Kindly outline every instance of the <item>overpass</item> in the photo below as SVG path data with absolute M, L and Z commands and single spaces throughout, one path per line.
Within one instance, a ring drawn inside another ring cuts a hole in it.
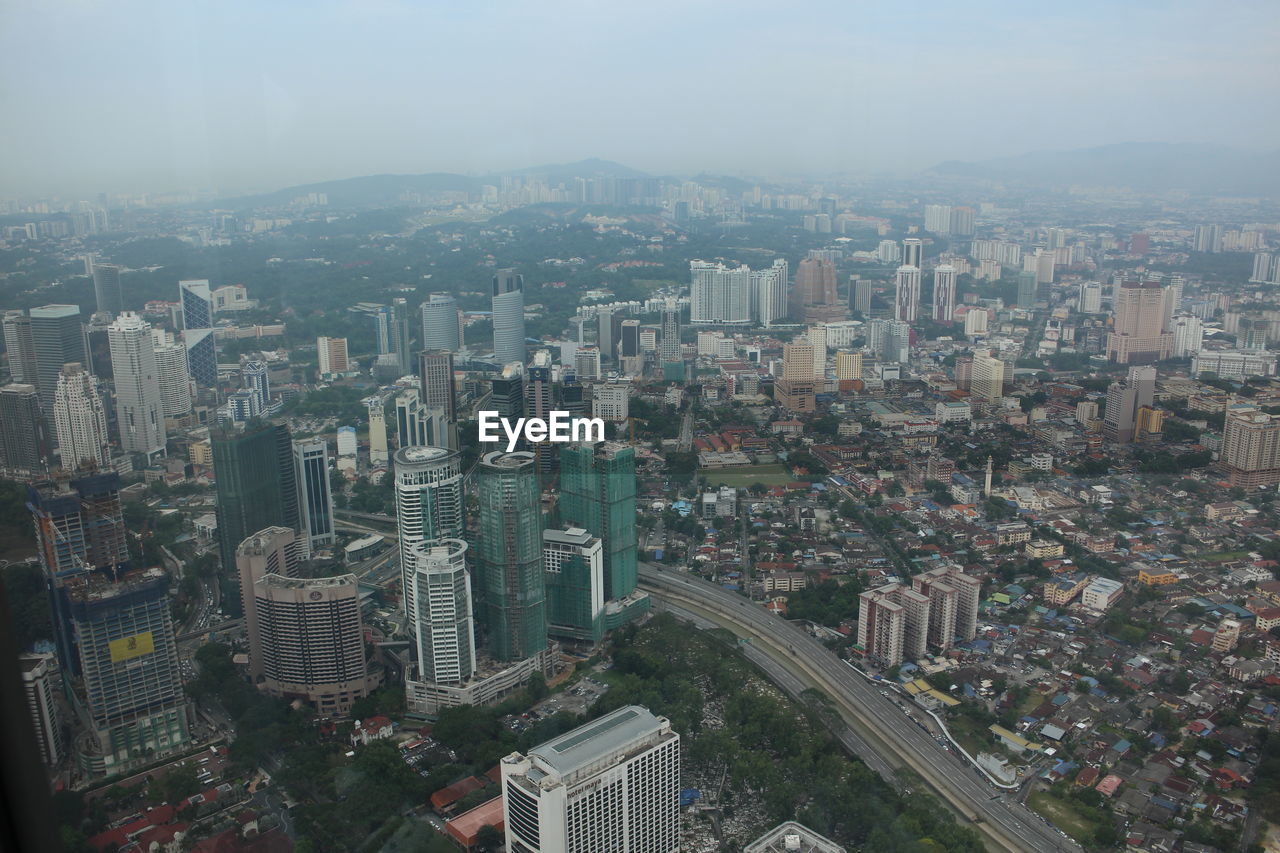
M 886 766 L 913 770 L 944 801 L 984 836 L 989 849 L 1013 851 L 1081 851 L 1080 847 L 1022 804 L 1009 800 L 986 783 L 977 770 L 952 755 L 897 708 L 891 700 L 805 631 L 734 593 L 687 574 L 648 563 L 640 563 L 640 586 L 669 608 L 694 614 L 701 621 L 728 628 L 773 662 L 773 666 L 764 668 L 767 675 L 782 669 L 828 695 L 855 737 L 840 739 L 874 769 L 881 770 Z

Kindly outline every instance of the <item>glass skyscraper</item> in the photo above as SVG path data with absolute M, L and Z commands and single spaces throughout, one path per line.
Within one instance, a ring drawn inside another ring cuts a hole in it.
M 477 578 L 490 655 L 501 662 L 528 659 L 546 648 L 547 635 L 545 579 L 543 570 L 541 496 L 534 453 L 493 451 L 483 456 L 478 466 L 479 522 L 475 545 L 477 553 Z
M 179 282 L 179 293 L 183 317 L 183 328 L 182 339 L 187 348 L 188 368 L 191 377 L 200 387 L 211 388 L 217 385 L 217 359 L 216 344 L 213 329 L 213 306 L 208 280 L 187 280 Z
M 499 270 L 493 278 L 492 309 L 494 360 L 500 365 L 517 362 L 523 365 L 526 359 L 523 276 L 511 269 Z
M 624 598 L 635 590 L 637 581 L 636 485 L 634 448 L 615 442 L 577 443 L 562 447 L 560 457 L 561 476 L 560 517 L 563 523 L 583 528 L 602 541 L 605 599 L 612 600 Z
M 301 526 L 292 440 L 288 427 L 261 422 L 242 431 L 215 431 L 211 436 L 216 481 L 217 513 L 220 554 L 224 570 L 235 566 L 236 547 L 249 535 L 266 527 L 280 525 L 299 531 Z

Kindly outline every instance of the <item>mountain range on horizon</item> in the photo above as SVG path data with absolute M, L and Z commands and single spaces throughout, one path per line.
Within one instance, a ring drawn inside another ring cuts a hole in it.
M 1211 145 L 1172 143 L 1124 143 L 1062 151 L 1039 151 L 979 161 L 947 160 L 919 173 L 918 177 L 1006 184 L 1048 189 L 1075 186 L 1126 188 L 1141 192 L 1185 191 L 1200 194 L 1259 196 L 1280 194 L 1280 150 L 1256 152 Z M 450 173 L 378 174 L 295 185 L 267 193 L 218 200 L 215 206 L 242 208 L 282 205 L 308 193 L 327 193 L 331 205 L 360 207 L 393 204 L 406 192 L 476 191 L 485 184 L 512 176 L 539 176 L 552 185 L 579 179 L 659 177 L 610 160 L 590 158 L 570 163 L 546 165 L 473 176 Z M 696 179 L 743 184 L 742 180 L 703 172 Z

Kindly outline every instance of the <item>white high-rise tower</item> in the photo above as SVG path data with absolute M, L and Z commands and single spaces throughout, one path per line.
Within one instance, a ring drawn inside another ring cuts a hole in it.
M 418 652 L 418 671 L 423 679 L 436 684 L 461 685 L 477 672 L 471 583 L 465 560 L 467 544 L 458 538 L 416 541 L 406 552 L 410 564 L 405 572 L 412 584 L 416 609 L 411 613 Z
M 55 394 L 54 410 L 55 432 L 63 468 L 73 470 L 87 459 L 105 471 L 109 463 L 109 440 L 105 408 L 94 377 L 87 373 L 79 363 L 68 363 L 60 374 Z
M 141 453 L 150 457 L 164 453 L 167 439 L 165 431 L 159 370 L 156 359 L 150 325 L 134 312 L 123 312 L 108 328 L 108 334 L 117 400 L 117 419 L 122 448 L 126 451 Z

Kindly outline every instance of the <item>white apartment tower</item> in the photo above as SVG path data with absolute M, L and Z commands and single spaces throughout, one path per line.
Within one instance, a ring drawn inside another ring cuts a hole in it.
M 148 458 L 164 453 L 167 439 L 165 431 L 159 374 L 150 327 L 140 316 L 132 312 L 124 312 L 107 328 L 116 391 L 118 426 L 122 447 L 125 451 L 145 454 Z
M 955 267 L 949 264 L 942 264 L 935 268 L 934 275 L 933 304 L 933 321 L 941 323 L 953 323 L 955 308 L 957 271 Z
M 606 850 L 616 853 L 675 853 L 680 847 L 679 804 L 680 769 L 679 736 L 666 718 L 657 717 L 641 706 L 626 706 L 531 749 L 527 756 L 515 752 L 501 760 L 507 850 L 520 853 L 595 853 Z
M 418 670 L 422 678 L 435 684 L 462 685 L 476 673 L 476 657 L 470 576 L 466 568 L 467 544 L 459 538 L 415 541 L 406 551 L 410 562 L 406 574 L 412 580 L 415 609 L 412 613 L 418 653 Z
M 93 462 L 101 471 L 108 468 L 110 455 L 108 430 L 104 404 L 95 378 L 88 374 L 79 363 L 69 363 L 63 366 L 56 389 L 53 415 L 56 436 L 63 469 L 74 470 L 85 460 Z
M 154 351 L 158 373 L 162 413 L 167 418 L 179 418 L 191 412 L 192 400 L 186 347 L 182 342 L 175 340 L 174 334 L 153 328 L 152 333 Z
M 898 268 L 895 280 L 895 320 L 912 323 L 918 320 L 921 283 L 921 271 L 919 267 L 904 265 Z
M 460 538 L 464 531 L 463 477 L 458 453 L 442 447 L 422 446 L 399 449 L 394 455 L 397 520 L 403 594 L 406 615 L 416 613 L 413 579 L 408 569 L 414 563 L 410 550 L 415 543 L 430 540 Z

